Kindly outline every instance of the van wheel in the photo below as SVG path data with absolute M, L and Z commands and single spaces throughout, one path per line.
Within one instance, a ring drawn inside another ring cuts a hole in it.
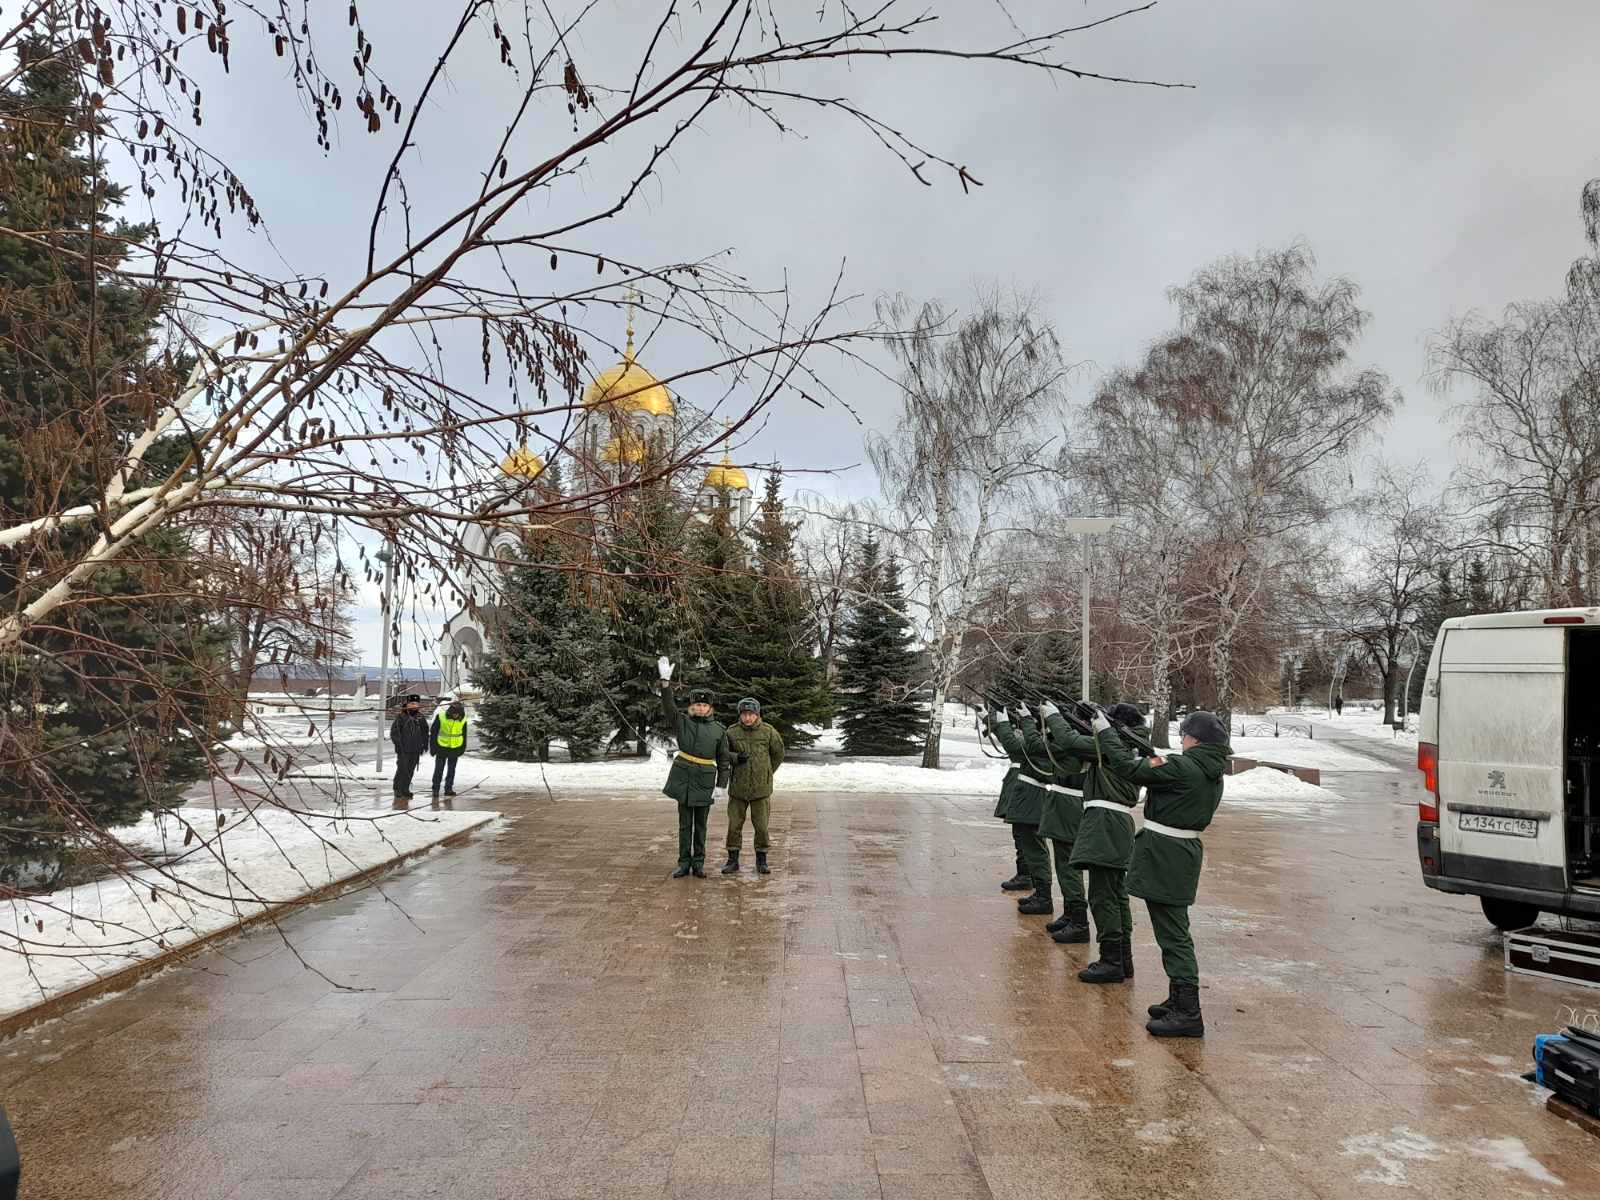
M 1487 897 L 1479 897 L 1485 918 L 1500 931 L 1518 930 L 1534 925 L 1542 911 L 1538 907 L 1526 903 Z

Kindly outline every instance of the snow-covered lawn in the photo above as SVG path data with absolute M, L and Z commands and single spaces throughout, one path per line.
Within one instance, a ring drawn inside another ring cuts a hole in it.
M 208 809 L 179 809 L 181 817 L 147 818 L 138 825 L 115 831 L 118 840 L 141 858 L 165 862 L 48 895 L 7 901 L 0 914 L 5 954 L 0 955 L 0 1016 L 12 1014 L 316 891 L 494 820 L 500 814 L 486 811 L 427 811 L 352 814 L 296 813 L 265 804 L 249 812 L 223 810 L 225 825 L 217 830 L 217 813 Z M 188 847 L 182 843 L 190 826 L 196 833 Z
M 1241 757 L 1303 767 L 1334 771 L 1372 771 L 1393 772 L 1397 768 L 1354 750 L 1344 748 L 1334 742 L 1289 736 L 1279 737 L 1233 737 L 1230 742 L 1234 754 Z

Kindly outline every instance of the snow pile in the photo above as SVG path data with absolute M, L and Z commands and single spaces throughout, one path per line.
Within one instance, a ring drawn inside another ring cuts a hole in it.
M 1235 756 L 1301 767 L 1338 771 L 1393 772 L 1398 768 L 1367 755 L 1325 740 L 1313 740 L 1302 737 L 1234 737 L 1229 740 Z
M 1221 815 L 1231 808 L 1242 808 L 1288 816 L 1309 818 L 1324 815 L 1329 807 L 1339 802 L 1339 795 L 1327 789 L 1307 783 L 1287 773 L 1262 766 L 1237 775 L 1224 777 Z
M 50 894 L 7 901 L 0 914 L 9 952 L 0 959 L 0 1016 L 14 1013 L 253 916 L 494 820 L 498 812 L 419 810 L 348 817 L 329 812 L 293 812 L 262 805 L 251 812 L 222 812 L 227 821 L 219 831 L 213 812 L 183 812 L 182 819 L 197 832 L 189 847 L 182 845 L 187 826 L 174 816 L 145 818 L 140 824 L 116 832 L 119 841 L 142 858 L 170 859 L 161 869 L 147 868 Z

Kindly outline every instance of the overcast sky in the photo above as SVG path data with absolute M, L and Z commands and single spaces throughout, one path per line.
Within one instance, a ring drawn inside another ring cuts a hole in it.
M 1164 0 L 1151 11 L 1074 41 L 1071 59 L 1091 69 L 1187 82 L 1193 90 L 1160 90 L 1060 80 L 995 68 L 891 64 L 858 70 L 841 84 L 866 106 L 971 170 L 986 185 L 966 195 L 946 180 L 925 189 L 858 130 L 829 115 L 799 113 L 802 137 L 781 138 L 762 123 L 728 113 L 682 144 L 640 203 L 606 229 L 618 251 L 652 262 L 691 258 L 729 246 L 737 268 L 759 284 L 789 280 L 803 300 L 816 301 L 843 261 L 847 289 L 864 297 L 852 316 L 868 321 L 872 296 L 891 289 L 963 303 L 979 280 L 1039 293 L 1088 389 L 1101 371 L 1133 358 L 1171 321 L 1164 291 L 1216 256 L 1306 240 L 1325 274 L 1350 275 L 1374 319 L 1358 356 L 1387 372 L 1406 399 L 1382 449 L 1401 460 L 1428 459 L 1442 480 L 1452 460 L 1443 398 L 1426 387 L 1425 341 L 1449 316 L 1554 293 L 1583 245 L 1577 213 L 1580 186 L 1600 172 L 1600 5 L 1591 0 L 1210 0 Z M 342 198 L 369 209 L 377 147 L 347 132 L 342 152 L 323 162 L 237 88 L 208 98 L 209 118 L 245 148 L 276 244 L 296 266 L 354 267 L 354 240 L 337 215 Z M 847 413 L 778 410 L 742 457 L 813 469 L 862 463 L 861 429 Z M 477 173 L 510 82 L 490 69 L 453 76 L 459 136 L 432 131 L 423 183 Z M 363 10 L 390 78 L 412 92 L 440 40 L 437 0 L 390 0 L 382 11 Z M 587 77 L 612 79 L 652 28 L 646 0 L 602 0 L 574 54 Z M 867 372 L 831 376 L 868 426 L 892 421 L 893 389 Z M 1099 0 L 1046 4 L 1011 0 L 1010 11 L 1028 28 L 1115 12 Z M 993 32 L 996 10 L 980 0 L 937 6 Z M 873 490 L 870 468 L 856 467 L 832 486 L 855 495 Z M 647 361 L 659 375 L 688 367 L 664 341 Z M 603 163 L 585 183 L 591 202 L 610 182 Z M 972 40 L 953 21 L 943 40 Z

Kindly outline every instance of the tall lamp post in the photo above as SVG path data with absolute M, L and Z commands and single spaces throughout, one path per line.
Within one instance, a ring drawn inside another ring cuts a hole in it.
M 394 570 L 394 556 L 387 542 L 376 554 L 376 559 L 384 564 L 384 580 L 381 604 L 381 650 L 379 684 L 380 697 L 377 712 L 376 754 L 376 773 L 381 776 L 384 771 L 384 745 L 386 734 L 385 724 L 388 701 L 388 680 L 390 633 L 390 618 Z
M 1088 701 L 1090 689 L 1090 598 L 1092 569 L 1091 560 L 1091 537 L 1109 532 L 1118 524 L 1118 517 L 1083 517 L 1066 519 L 1064 523 L 1065 530 L 1069 533 L 1082 535 L 1083 565 L 1081 595 L 1081 698 Z

